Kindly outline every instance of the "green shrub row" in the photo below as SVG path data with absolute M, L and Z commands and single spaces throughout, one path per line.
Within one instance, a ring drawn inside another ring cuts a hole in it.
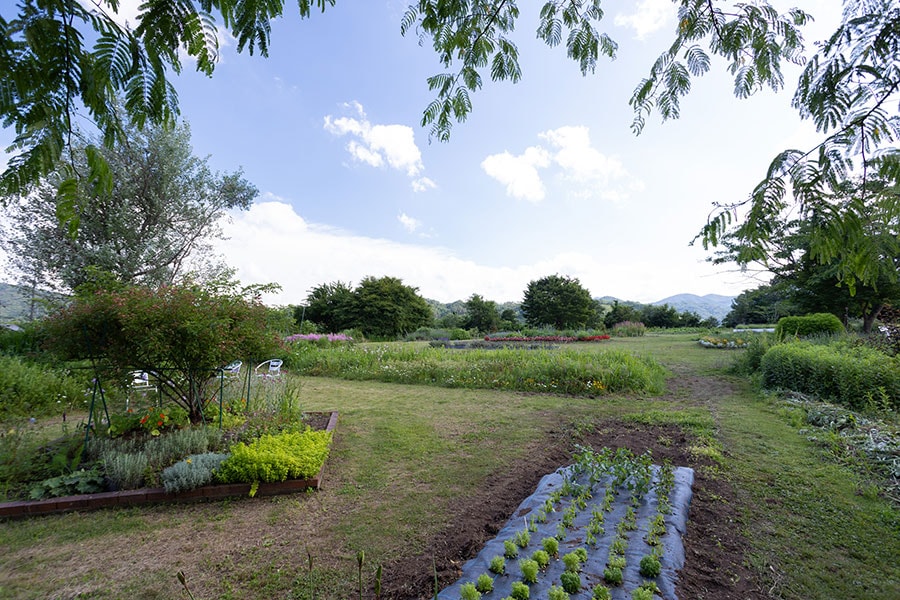
M 812 335 L 843 333 L 845 329 L 839 318 L 830 313 L 816 313 L 811 315 L 782 317 L 778 322 L 775 329 L 776 339 L 781 340 L 790 337 L 796 337 L 800 338 Z
M 309 429 L 303 432 L 287 432 L 275 435 L 264 435 L 249 444 L 240 442 L 231 447 L 231 456 L 222 462 L 216 473 L 216 478 L 223 483 L 253 482 L 280 482 L 290 478 L 300 479 L 313 477 L 318 473 L 328 456 L 331 439 L 331 431 L 314 431 Z
M 613 350 L 590 352 L 571 349 L 550 350 L 542 349 L 533 350 L 512 348 L 457 350 L 441 348 L 415 348 L 409 345 L 393 346 L 370 346 L 358 345 L 332 348 L 306 348 L 291 355 L 290 364 L 295 371 L 304 375 L 410 384 L 536 392 L 546 392 L 593 396 L 607 392 L 647 391 L 656 394 L 664 389 L 665 369 L 650 357 L 639 357 L 626 352 Z
M 762 356 L 760 367 L 763 387 L 789 389 L 841 404 L 857 410 L 864 409 L 874 403 L 884 404 L 885 400 L 896 410 L 900 408 L 900 360 L 867 347 L 850 347 L 846 344 L 822 345 L 802 342 L 775 345 Z
M 64 372 L 46 366 L 28 363 L 17 357 L 0 356 L 0 422 L 16 416 L 25 416 L 29 417 L 50 414 L 57 414 L 71 407 L 76 400 L 84 400 L 84 391 L 81 383 Z

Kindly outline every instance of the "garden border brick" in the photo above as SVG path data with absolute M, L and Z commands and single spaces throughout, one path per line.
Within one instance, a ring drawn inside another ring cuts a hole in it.
M 186 502 L 217 500 L 238 496 L 248 496 L 252 486 L 248 483 L 211 485 L 180 493 L 169 493 L 163 488 L 149 488 L 62 497 L 45 500 L 31 501 L 19 501 L 0 503 L 0 519 L 10 519 L 66 512 L 161 503 Z M 267 496 L 296 493 L 310 489 L 319 489 L 326 464 L 323 464 L 316 476 L 310 479 L 292 480 L 276 483 L 260 483 L 255 496 Z M 325 431 L 334 431 L 337 425 L 338 411 L 332 411 Z

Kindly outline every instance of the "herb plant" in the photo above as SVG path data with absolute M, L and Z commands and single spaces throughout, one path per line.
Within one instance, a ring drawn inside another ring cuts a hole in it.
M 550 556 L 554 557 L 558 556 L 559 541 L 553 537 L 547 537 L 542 540 L 542 546 L 545 552 Z
M 524 559 L 519 561 L 519 566 L 522 573 L 522 580 L 527 583 L 532 584 L 536 583 L 539 569 L 539 565 L 536 561 L 529 559 Z
M 485 594 L 489 593 L 493 590 L 494 582 L 493 578 L 485 573 L 478 576 L 475 585 L 475 587 L 479 593 Z
M 602 585 L 598 584 L 593 588 L 592 595 L 592 600 L 613 600 L 609 589 Z
M 569 593 L 563 588 L 556 586 L 552 586 L 548 592 L 548 600 L 569 600 Z
M 489 567 L 489 571 L 499 575 L 505 573 L 505 564 L 506 562 L 504 557 L 500 555 L 495 555 L 490 561 Z
M 512 559 L 518 557 L 518 547 L 513 541 L 507 540 L 504 543 L 504 556 L 509 559 Z
M 643 557 L 640 562 L 640 574 L 645 577 L 652 578 L 658 577 L 661 571 L 661 564 L 659 559 L 655 554 L 650 554 Z
M 532 554 L 531 559 L 533 560 L 538 564 L 539 568 L 543 570 L 549 565 L 550 559 L 549 555 L 546 551 L 542 550 L 537 550 Z
M 520 581 L 514 581 L 511 586 L 511 590 L 510 597 L 516 600 L 529 600 L 530 592 L 529 586 L 524 583 Z
M 482 595 L 473 583 L 469 582 L 464 584 L 460 588 L 460 596 L 461 600 L 480 600 Z
M 577 594 L 581 587 L 581 580 L 578 573 L 571 571 L 565 571 L 560 575 L 560 579 L 563 589 L 570 594 Z
M 607 567 L 604 571 L 603 576 L 604 580 L 611 585 L 618 586 L 622 584 L 623 580 L 623 576 L 622 569 L 613 567 Z

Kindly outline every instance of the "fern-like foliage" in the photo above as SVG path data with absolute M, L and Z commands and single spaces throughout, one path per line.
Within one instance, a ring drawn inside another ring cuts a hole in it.
M 238 41 L 238 49 L 267 55 L 271 20 L 282 15 L 285 0 L 142 0 L 137 22 L 124 27 L 115 20 L 120 0 L 19 0 L 14 17 L 0 15 L 0 124 L 14 130 L 16 136 L 7 151 L 12 156 L 0 178 L 0 199 L 26 194 L 54 171 L 60 172 L 59 161 L 69 162 L 71 177 L 54 178 L 58 189 L 58 215 L 77 229 L 78 202 L 85 201 L 74 192 L 79 186 L 80 171 L 74 167 L 83 159 L 74 154 L 85 145 L 75 144 L 77 120 L 85 117 L 99 128 L 105 146 L 110 147 L 124 138 L 123 117 L 136 126 L 173 124 L 178 111 L 178 97 L 167 75 L 181 72 L 184 53 L 193 58 L 198 70 L 211 76 L 218 59 L 217 15 Z M 100 152 L 86 155 L 92 181 L 109 189 L 109 168 Z M 301 18 L 310 17 L 313 7 L 323 11 L 336 0 L 298 0 Z M 120 114 L 121 105 L 127 114 Z
M 815 219 L 816 226 L 810 240 L 810 256 L 821 264 L 833 265 L 839 281 L 846 284 L 853 293 L 857 284 L 871 285 L 886 277 L 896 279 L 899 268 L 897 238 L 900 233 L 900 148 L 900 6 L 890 0 L 845 0 L 842 24 L 807 63 L 800 77 L 792 103 L 803 118 L 811 120 L 823 137 L 819 145 L 807 150 L 790 149 L 776 155 L 765 177 L 745 202 L 720 205 L 698 236 L 706 246 L 714 245 L 725 236 L 733 236 L 744 249 L 739 264 L 766 257 L 770 258 L 775 225 L 791 210 L 795 219 Z M 761 73 L 775 74 L 777 54 L 770 48 L 764 52 Z M 743 206 L 748 212 L 741 225 L 729 234 L 730 216 Z M 750 85 L 753 76 L 734 71 Z M 744 83 L 736 83 L 736 94 L 743 94 Z M 762 11 L 763 18 L 771 20 L 769 11 Z

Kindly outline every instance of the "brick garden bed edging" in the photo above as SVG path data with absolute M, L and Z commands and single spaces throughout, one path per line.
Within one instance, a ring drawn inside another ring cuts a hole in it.
M 0 519 L 7 519 L 74 511 L 94 510 L 103 508 L 132 506 L 157 503 L 188 502 L 204 500 L 217 500 L 239 496 L 248 496 L 252 487 L 250 483 L 210 485 L 179 493 L 166 492 L 164 488 L 150 488 L 61 497 L 35 501 L 20 501 L 0 503 Z M 325 465 L 323 464 L 316 476 L 310 479 L 292 480 L 275 483 L 259 483 L 256 496 L 268 496 L 294 493 L 310 489 L 319 489 Z M 332 411 L 325 431 L 333 431 L 337 425 L 338 411 Z

